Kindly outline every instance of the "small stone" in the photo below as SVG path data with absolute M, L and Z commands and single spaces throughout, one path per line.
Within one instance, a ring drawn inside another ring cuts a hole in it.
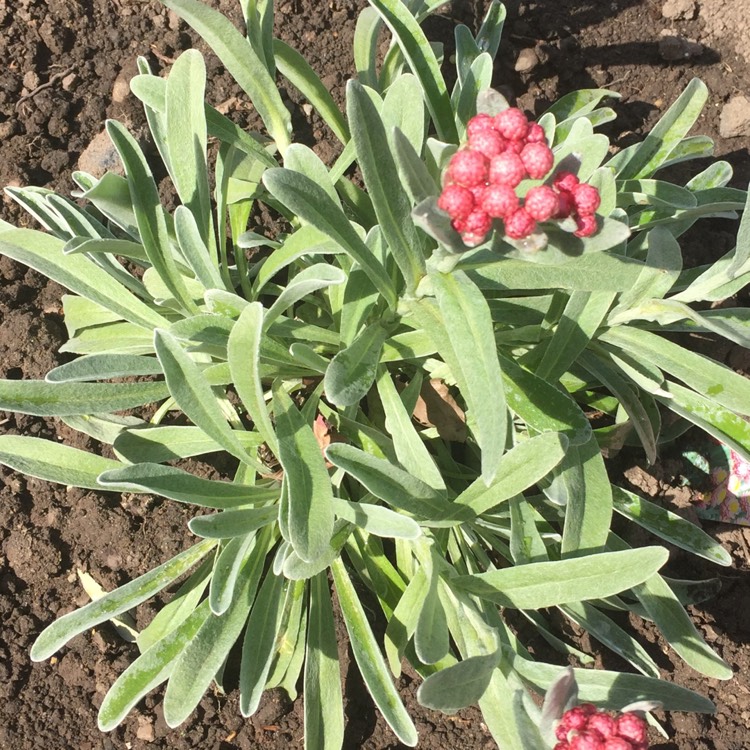
M 62 79 L 61 84 L 63 90 L 68 91 L 74 91 L 78 87 L 80 79 L 75 73 L 70 73 Z
M 23 86 L 30 91 L 34 90 L 38 87 L 40 83 L 40 79 L 36 72 L 31 69 L 24 74 L 23 79 Z
M 515 71 L 521 73 L 527 73 L 532 71 L 539 63 L 539 59 L 534 49 L 532 48 L 525 48 L 519 54 L 515 66 Z
M 112 93 L 112 101 L 115 103 L 121 103 L 126 100 L 130 93 L 128 78 L 128 76 L 124 74 L 126 72 L 121 70 L 114 83 Z
M 122 170 L 117 152 L 110 140 L 106 130 L 103 130 L 93 139 L 89 145 L 81 154 L 78 161 L 78 168 L 98 178 L 102 177 L 107 170 L 122 174 Z
M 0 142 L 5 141 L 12 136 L 18 134 L 20 131 L 20 124 L 17 119 L 13 118 L 0 123 Z
M 136 734 L 137 739 L 150 743 L 154 741 L 155 735 L 153 724 L 145 717 L 138 717 L 138 727 Z
M 747 96 L 741 95 L 737 95 L 732 98 L 724 107 L 721 113 L 719 130 L 720 134 L 723 138 L 729 138 L 745 136 L 750 136 L 750 100 Z
M 704 49 L 702 45 L 668 30 L 661 31 L 658 45 L 660 57 L 667 61 L 684 61 L 701 55 Z
M 662 17 L 672 20 L 692 20 L 696 17 L 697 9 L 697 4 L 695 0 L 666 0 L 662 8 Z

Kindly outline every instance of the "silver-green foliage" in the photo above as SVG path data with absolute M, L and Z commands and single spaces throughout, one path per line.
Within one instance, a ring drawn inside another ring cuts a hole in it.
M 581 698 L 616 707 L 650 696 L 675 710 L 711 710 L 706 699 L 657 679 L 658 670 L 642 646 L 605 613 L 614 609 L 652 618 L 683 660 L 709 677 L 728 678 L 732 672 L 706 645 L 682 608 L 691 586 L 658 573 L 669 555 L 660 546 L 634 550 L 609 530 L 613 510 L 660 538 L 725 566 L 729 555 L 694 525 L 610 483 L 600 449 L 635 443 L 652 462 L 662 441 L 694 423 L 750 461 L 750 383 L 724 366 L 662 337 L 662 332 L 711 332 L 745 346 L 750 340 L 750 317 L 744 309 L 695 310 L 690 303 L 725 299 L 750 282 L 750 217 L 744 192 L 728 188 L 731 168 L 717 161 L 681 187 L 662 179 L 660 169 L 707 152 L 706 141 L 687 136 L 708 93 L 694 80 L 644 141 L 610 157 L 607 139 L 593 130 L 614 115 L 600 103 L 615 92 L 580 91 L 560 99 L 541 119 L 559 163 L 576 169 L 601 189 L 600 232 L 585 241 L 551 228 L 546 248 L 533 251 L 498 239 L 463 254 L 434 204 L 441 171 L 477 106 L 498 100 L 487 87 L 506 12 L 494 1 L 476 38 L 463 25 L 456 30 L 457 83 L 450 92 L 441 72 L 441 52 L 425 39 L 419 23 L 439 3 L 371 0 L 356 28 L 354 56 L 360 80 L 349 82 L 343 113 L 304 59 L 274 37 L 272 0 L 243 0 L 246 34 L 199 0 L 162 0 L 206 39 L 258 109 L 266 133 L 246 133 L 204 101 L 206 74 L 201 54 L 189 50 L 176 61 L 165 82 L 141 62 L 133 85 L 181 204 L 172 214 L 162 207 L 152 172 L 136 140 L 116 121 L 106 125 L 127 176 L 74 174 L 85 207 L 42 189 L 10 187 L 7 192 L 39 221 L 45 231 L 0 229 L 0 252 L 44 273 L 72 292 L 63 302 L 73 362 L 52 370 L 45 381 L 0 381 L 0 409 L 59 418 L 113 447 L 116 461 L 32 437 L 0 436 L 0 463 L 48 481 L 94 489 L 148 493 L 212 510 L 189 523 L 201 541 L 162 566 L 49 626 L 37 639 L 31 658 L 44 660 L 77 634 L 132 608 L 195 569 L 138 639 L 142 653 L 114 684 L 100 709 L 100 727 L 111 731 L 144 694 L 166 681 L 164 713 L 170 727 L 186 720 L 240 638 L 240 710 L 253 714 L 266 687 L 283 685 L 293 696 L 303 673 L 307 748 L 341 748 L 344 724 L 332 592 L 338 600 L 357 664 L 374 701 L 401 742 L 414 746 L 418 734 L 392 683 L 405 657 L 426 680 L 418 695 L 425 705 L 447 712 L 477 702 L 501 748 L 539 748 L 534 711 L 523 691 L 547 689 L 561 668 L 536 662 L 503 620 L 503 609 L 519 609 L 565 654 L 574 652 L 538 611 L 554 606 L 643 673 L 627 676 L 601 671 L 578 674 Z M 277 71 L 300 89 L 342 143 L 342 154 L 330 170 L 310 150 L 292 143 L 290 119 L 273 83 Z M 703 216 L 734 216 L 745 208 L 736 248 L 712 265 L 684 270 L 678 238 Z M 232 481 L 204 480 L 168 462 L 222 450 L 238 461 Z M 430 380 L 449 386 L 457 408 L 427 428 L 411 419 L 418 398 L 435 398 Z M 288 221 L 274 239 L 245 231 L 254 204 L 263 203 Z M 375 63 L 375 38 L 384 24 L 394 37 L 380 71 Z M 381 645 L 367 617 L 378 606 L 387 625 Z M 609 416 L 609 424 L 593 430 L 584 412 L 592 406 Z M 150 421 L 115 413 L 160 404 Z M 365 191 L 343 176 L 354 161 L 361 167 Z M 248 266 L 245 248 L 261 248 L 258 261 Z M 679 421 L 662 431 L 667 410 Z M 218 143 L 216 159 L 209 158 L 209 138 Z M 170 425 L 172 411 L 189 424 Z

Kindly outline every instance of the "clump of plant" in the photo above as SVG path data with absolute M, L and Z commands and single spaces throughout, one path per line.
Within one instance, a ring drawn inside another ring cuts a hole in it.
M 44 661 L 75 636 L 169 589 L 174 595 L 136 639 L 141 654 L 111 687 L 98 713 L 102 730 L 113 730 L 144 695 L 165 682 L 164 717 L 173 728 L 189 716 L 240 641 L 239 690 L 241 713 L 252 716 L 268 687 L 303 690 L 306 748 L 340 748 L 344 721 L 332 597 L 337 598 L 355 661 L 378 708 L 403 744 L 417 745 L 417 733 L 393 683 L 406 659 L 424 679 L 418 694 L 422 704 L 449 713 L 476 702 L 500 747 L 534 750 L 548 743 L 532 693 L 547 692 L 573 657 L 580 698 L 604 711 L 649 698 L 669 710 L 712 711 L 710 700 L 664 680 L 644 646 L 612 617 L 627 612 L 653 621 L 676 654 L 704 675 L 726 680 L 732 671 L 705 643 L 683 608 L 716 587 L 663 575 L 669 552 L 658 544 L 635 549 L 611 529 L 614 512 L 669 542 L 724 566 L 731 558 L 711 538 L 686 520 L 610 482 L 601 452 L 636 444 L 653 463 L 661 445 L 695 424 L 750 460 L 750 383 L 723 365 L 686 349 L 665 332 L 712 332 L 747 346 L 748 311 L 692 307 L 730 297 L 750 281 L 750 220 L 745 212 L 737 247 L 711 266 L 683 269 L 679 237 L 703 216 L 734 216 L 746 206 L 746 193 L 728 188 L 730 165 L 714 161 L 682 187 L 660 178 L 664 167 L 712 153 L 709 139 L 688 135 L 707 96 L 702 82 L 693 81 L 643 141 L 611 155 L 608 139 L 594 129 L 615 116 L 602 102 L 616 93 L 589 89 L 567 95 L 526 128 L 553 163 L 528 169 L 512 190 L 539 227 L 517 233 L 503 220 L 494 231 L 468 233 L 441 196 L 456 180 L 455 153 L 465 153 L 469 122 L 518 118 L 490 87 L 505 11 L 493 2 L 477 35 L 456 27 L 456 85 L 450 93 L 441 72 L 442 49 L 427 42 L 419 24 L 439 1 L 371 0 L 358 19 L 354 43 L 357 78 L 348 83 L 344 113 L 302 57 L 273 36 L 272 0 L 243 1 L 244 33 L 199 0 L 163 0 L 206 40 L 252 101 L 266 128 L 246 133 L 205 101 L 205 67 L 197 51 L 183 52 L 164 79 L 152 74 L 144 60 L 130 87 L 144 105 L 152 136 L 181 203 L 172 213 L 162 207 L 151 170 L 135 138 L 119 122 L 106 123 L 126 176 L 75 174 L 80 203 L 34 187 L 7 190 L 46 230 L 0 228 L 0 252 L 39 270 L 71 291 L 63 301 L 72 359 L 39 381 L 0 381 L 0 409 L 54 417 L 112 447 L 114 459 L 26 436 L 0 436 L 0 462 L 48 481 L 108 491 L 148 493 L 206 510 L 187 522 L 199 541 L 164 564 L 51 624 L 38 636 L 30 656 Z M 275 87 L 276 73 L 300 90 L 342 143 L 341 156 L 330 166 L 292 138 L 290 117 Z M 592 661 L 551 624 L 560 614 L 632 665 L 632 674 L 586 668 Z M 175 462 L 219 451 L 237 459 L 236 472 L 226 481 L 203 479 Z M 508 621 L 510 612 L 530 623 L 560 654 L 560 665 L 535 660 Z M 278 215 L 282 234 L 249 233 L 247 220 L 257 203 Z M 529 208 L 541 186 L 558 195 L 557 219 L 535 217 Z M 382 25 L 391 30 L 392 46 L 378 68 L 374 52 Z M 367 613 L 381 610 L 385 636 L 377 639 Z M 561 209 L 563 190 L 576 197 Z

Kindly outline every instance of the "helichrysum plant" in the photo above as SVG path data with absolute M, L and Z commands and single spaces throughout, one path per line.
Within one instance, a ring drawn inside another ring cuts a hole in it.
M 126 176 L 75 174 L 77 202 L 38 188 L 9 188 L 7 192 L 37 219 L 45 231 L 0 226 L 0 252 L 42 272 L 71 291 L 63 300 L 71 360 L 38 381 L 0 381 L 0 409 L 54 417 L 112 447 L 112 459 L 28 436 L 0 435 L 0 462 L 31 475 L 72 486 L 155 495 L 202 510 L 187 522 L 197 541 L 170 561 L 49 625 L 37 638 L 30 656 L 45 661 L 72 638 L 166 590 L 172 596 L 136 640 L 141 653 L 111 687 L 99 710 L 100 728 L 113 730 L 145 694 L 166 682 L 163 716 L 170 727 L 184 722 L 236 652 L 241 712 L 252 716 L 267 687 L 303 692 L 306 748 L 341 748 L 344 723 L 333 602 L 337 599 L 355 661 L 377 706 L 401 742 L 416 746 L 418 735 L 393 683 L 406 659 L 424 679 L 417 696 L 424 705 L 447 712 L 477 703 L 497 744 L 507 750 L 575 746 L 575 735 L 547 733 L 531 693 L 544 693 L 566 675 L 565 661 L 573 656 L 580 699 L 603 712 L 648 699 L 670 710 L 712 711 L 706 698 L 663 680 L 649 652 L 614 617 L 626 613 L 652 620 L 676 654 L 704 675 L 726 680 L 732 671 L 705 643 L 684 610 L 713 587 L 661 574 L 669 553 L 659 544 L 637 548 L 611 529 L 615 512 L 667 542 L 725 566 L 730 556 L 698 527 L 610 481 L 602 454 L 631 444 L 655 462 L 660 447 L 694 424 L 750 460 L 750 383 L 720 363 L 684 348 L 671 333 L 712 333 L 747 346 L 750 317 L 745 309 L 705 305 L 731 297 L 750 281 L 750 220 L 746 210 L 735 249 L 708 266 L 684 269 L 679 238 L 704 216 L 735 217 L 746 205 L 746 193 L 727 187 L 732 169 L 714 161 L 681 186 L 661 178 L 666 166 L 712 153 L 709 139 L 688 135 L 708 95 L 702 82 L 693 81 L 644 140 L 614 154 L 597 127 L 615 116 L 602 102 L 616 93 L 589 89 L 567 95 L 534 122 L 490 89 L 505 11 L 494 2 L 477 34 L 456 27 L 456 85 L 449 91 L 442 74 L 442 49 L 428 43 L 419 24 L 439 1 L 370 0 L 357 23 L 354 45 L 356 76 L 348 83 L 343 113 L 302 56 L 274 37 L 272 0 L 243 0 L 244 30 L 197 0 L 162 0 L 205 39 L 253 103 L 265 127 L 247 133 L 207 103 L 203 57 L 192 49 L 179 56 L 165 79 L 152 74 L 144 60 L 132 84 L 180 203 L 172 213 L 162 206 L 150 166 L 133 136 L 118 121 L 106 123 Z M 340 157 L 330 166 L 295 139 L 274 79 L 277 73 L 302 92 L 341 143 Z M 585 668 L 592 660 L 552 625 L 560 616 L 574 622 L 632 666 L 628 674 Z M 535 660 L 507 620 L 525 619 L 560 653 L 559 664 Z M 221 481 L 201 478 L 182 460 L 218 451 L 237 461 L 233 475 Z M 248 232 L 248 219 L 258 203 L 278 215 L 277 232 Z M 393 42 L 378 67 L 374 43 L 385 24 Z M 377 609 L 383 625 L 374 631 L 370 618 Z

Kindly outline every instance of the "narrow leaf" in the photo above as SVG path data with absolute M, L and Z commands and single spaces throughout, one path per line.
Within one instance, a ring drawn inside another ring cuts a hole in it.
M 154 569 L 85 606 L 63 616 L 43 630 L 36 640 L 31 650 L 32 661 L 41 661 L 46 660 L 73 637 L 101 623 L 116 617 L 152 597 L 192 567 L 215 546 L 215 542 L 211 540 L 200 542 Z
M 354 656 L 367 688 L 385 719 L 400 741 L 411 748 L 417 745 L 418 737 L 413 722 L 404 707 L 392 682 L 382 655 L 378 647 L 364 610 L 342 560 L 338 558 L 331 566 L 336 591 Z

